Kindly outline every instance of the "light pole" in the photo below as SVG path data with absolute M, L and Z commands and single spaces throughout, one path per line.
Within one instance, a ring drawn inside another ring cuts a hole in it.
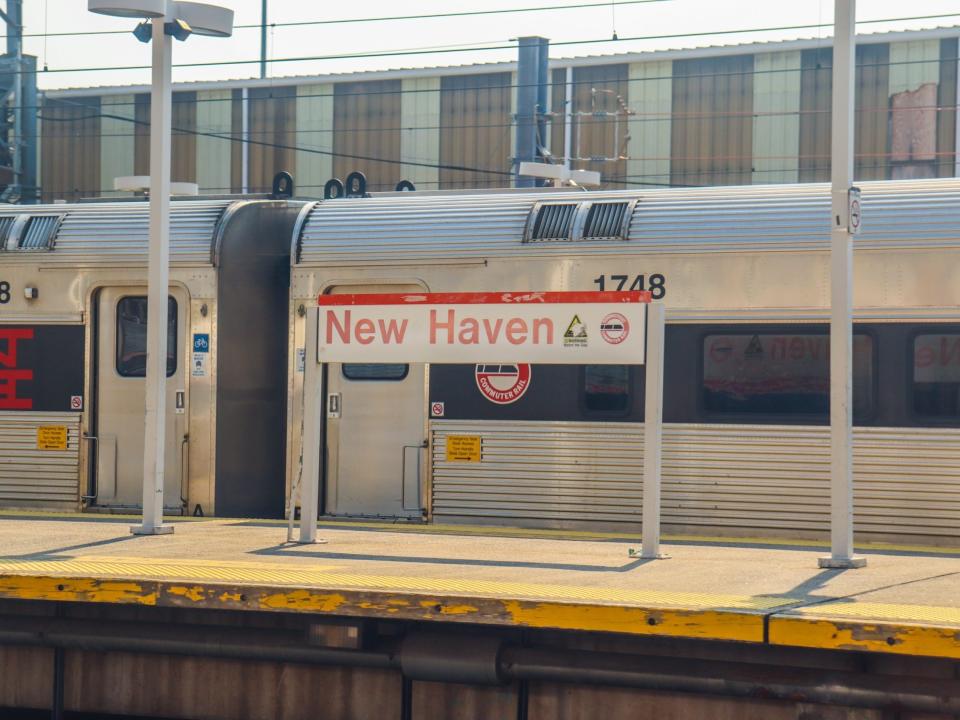
M 859 568 L 866 564 L 865 558 L 855 556 L 853 543 L 852 390 L 853 235 L 860 231 L 860 192 L 852 186 L 854 163 L 855 55 L 855 0 L 835 0 L 831 141 L 831 286 L 830 365 L 831 481 L 831 556 L 818 559 L 819 567 L 842 569 Z
M 135 534 L 165 534 L 173 531 L 173 527 L 163 525 L 163 506 L 166 397 L 166 375 L 169 269 L 169 223 L 171 172 L 171 128 L 172 106 L 171 73 L 173 38 L 184 41 L 191 34 L 225 37 L 232 35 L 233 11 L 219 6 L 172 0 L 88 0 L 88 11 L 118 17 L 144 18 L 133 33 L 142 42 L 153 41 L 151 95 L 148 290 L 148 306 L 143 497 L 142 523 L 130 529 Z

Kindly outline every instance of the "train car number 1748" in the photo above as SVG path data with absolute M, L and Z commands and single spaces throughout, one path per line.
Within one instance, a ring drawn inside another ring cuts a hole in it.
M 653 299 L 658 300 L 664 298 L 666 293 L 665 276 L 659 273 L 649 274 L 649 287 L 645 284 L 646 276 L 642 274 L 632 276 L 625 274 L 603 274 L 593 280 L 599 291 L 609 290 L 614 291 L 639 291 L 650 290 Z

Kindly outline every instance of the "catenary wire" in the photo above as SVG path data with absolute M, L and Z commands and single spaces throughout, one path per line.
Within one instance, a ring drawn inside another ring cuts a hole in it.
M 595 2 L 561 5 L 464 11 L 445 13 L 433 13 L 414 15 L 390 16 L 366 18 L 351 18 L 267 23 L 267 27 L 278 28 L 368 23 L 450 18 L 461 17 L 571 10 L 609 7 L 609 0 Z M 23 38 L 32 37 L 69 37 L 126 34 L 130 30 L 104 30 L 100 31 L 78 31 L 23 34 Z M 620 6 L 648 4 L 666 2 L 670 0 L 619 0 Z M 233 25 L 235 29 L 259 29 L 263 27 L 263 23 Z

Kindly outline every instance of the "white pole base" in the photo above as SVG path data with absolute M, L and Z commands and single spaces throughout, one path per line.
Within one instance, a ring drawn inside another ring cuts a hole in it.
M 636 559 L 659 560 L 663 560 L 670 559 L 670 555 L 658 552 L 651 553 L 647 554 L 642 551 L 642 548 L 639 550 L 635 548 L 628 548 L 628 557 Z
M 313 539 L 296 539 L 292 541 L 295 544 L 303 545 L 314 544 L 327 544 L 328 540 L 321 538 L 315 538 Z
M 837 558 L 830 556 L 818 558 L 818 567 L 828 569 L 854 569 L 866 567 L 867 562 L 866 558 L 861 556 L 855 556 L 847 558 Z
M 143 525 L 135 525 L 130 527 L 131 534 L 136 535 L 166 535 L 174 533 L 174 526 L 170 525 L 162 525 L 151 527 Z

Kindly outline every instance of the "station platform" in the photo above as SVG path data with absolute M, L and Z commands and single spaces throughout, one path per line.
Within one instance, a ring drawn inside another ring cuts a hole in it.
M 857 548 L 869 559 L 866 569 L 818 570 L 817 558 L 826 554 L 825 544 L 666 536 L 662 547 L 670 559 L 650 561 L 629 558 L 630 537 L 611 534 L 479 527 L 346 522 L 322 522 L 319 534 L 326 544 L 286 544 L 286 526 L 282 522 L 220 519 L 170 519 L 176 530 L 172 535 L 144 537 L 129 534 L 133 517 L 0 512 L 0 598 L 319 614 L 324 615 L 625 633 L 960 659 L 960 549 L 883 545 Z

